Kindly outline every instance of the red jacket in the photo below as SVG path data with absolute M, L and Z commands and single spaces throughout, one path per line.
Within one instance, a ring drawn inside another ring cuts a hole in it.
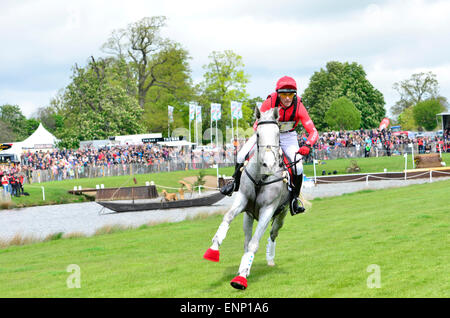
M 7 176 L 5 174 L 1 179 L 1 184 L 4 185 L 8 185 L 9 181 Z
M 277 98 L 277 93 L 275 92 L 270 94 L 260 107 L 260 111 L 264 112 L 277 106 L 279 107 L 279 122 L 285 122 L 292 121 L 294 122 L 293 127 L 288 131 L 293 131 L 297 126 L 300 121 L 308 133 L 306 144 L 313 145 L 318 139 L 318 133 L 309 115 L 300 98 L 296 97 L 292 103 L 290 107 L 284 107 L 280 101 L 276 106 Z M 254 127 L 255 131 L 257 126 L 257 122 L 255 122 Z M 297 101 L 297 105 L 293 104 Z

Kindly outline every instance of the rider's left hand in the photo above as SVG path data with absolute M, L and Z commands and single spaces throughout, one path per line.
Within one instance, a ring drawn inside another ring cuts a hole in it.
M 305 156 L 309 154 L 310 152 L 310 147 L 306 146 L 302 146 L 299 150 L 298 152 L 302 155 Z

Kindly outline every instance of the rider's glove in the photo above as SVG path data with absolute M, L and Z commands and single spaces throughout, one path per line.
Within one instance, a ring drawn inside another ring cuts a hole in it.
M 308 146 L 302 146 L 299 150 L 298 152 L 302 155 L 305 156 L 309 154 L 310 152 L 310 147 Z

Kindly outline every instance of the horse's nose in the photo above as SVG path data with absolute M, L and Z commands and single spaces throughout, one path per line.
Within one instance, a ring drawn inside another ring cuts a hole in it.
M 264 165 L 262 166 L 267 167 L 267 164 L 265 163 L 262 164 Z

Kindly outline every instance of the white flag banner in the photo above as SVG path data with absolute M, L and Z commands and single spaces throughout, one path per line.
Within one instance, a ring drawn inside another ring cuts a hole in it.
M 189 105 L 189 121 L 194 120 L 195 118 L 196 108 L 196 104 L 192 103 L 191 103 Z
M 238 103 L 238 107 L 237 116 L 238 119 L 242 119 L 243 118 L 242 107 L 242 103 Z
M 202 120 L 201 108 L 203 107 L 200 106 L 196 106 L 196 122 L 201 122 Z
M 213 103 L 211 103 L 211 120 L 212 120 L 216 121 L 221 119 L 221 104 Z
M 242 103 L 234 101 L 231 101 L 231 113 L 232 119 L 241 119 L 242 117 Z
M 174 107 L 173 107 L 169 105 L 168 108 L 168 118 L 169 122 L 173 122 L 174 121 L 173 117 L 173 113 Z

